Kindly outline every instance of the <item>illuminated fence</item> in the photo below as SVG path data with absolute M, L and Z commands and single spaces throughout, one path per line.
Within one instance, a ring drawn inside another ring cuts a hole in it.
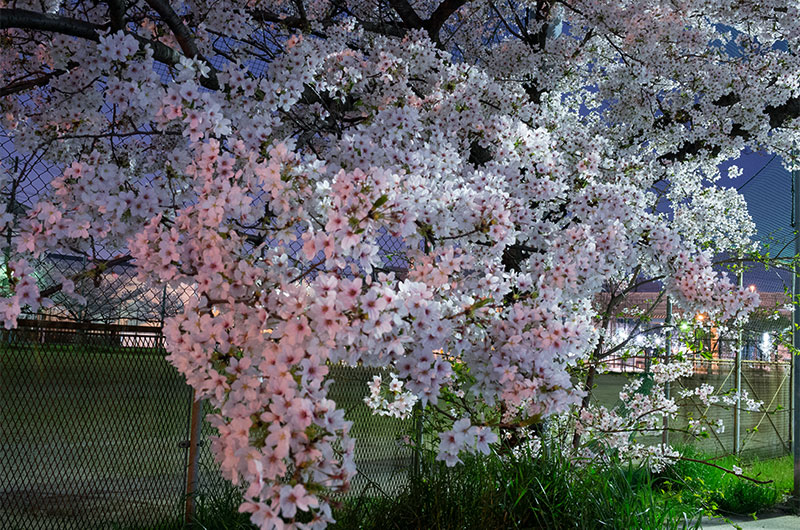
M 735 407 L 704 406 L 696 396 L 684 399 L 677 420 L 669 425 L 676 429 L 686 429 L 690 420 L 705 416 L 713 423 L 721 419 L 725 427 L 721 433 L 709 428 L 699 439 L 678 433 L 671 433 L 670 443 L 674 445 L 692 445 L 696 450 L 716 455 L 739 453 L 746 457 L 768 458 L 782 456 L 791 452 L 791 421 L 792 415 L 791 388 L 792 364 L 787 351 L 781 347 L 770 353 L 762 352 L 763 336 L 758 340 L 745 340 L 741 342 L 742 353 L 740 363 L 736 361 L 735 349 L 741 344 L 735 339 L 720 339 L 705 350 L 712 355 L 687 355 L 683 358 L 692 362 L 695 371 L 691 377 L 682 379 L 672 385 L 670 394 L 677 398 L 681 393 L 707 384 L 713 386 L 717 395 L 732 393 L 740 386 L 752 399 L 764 403 L 760 411 L 747 411 L 743 405 L 738 415 Z M 646 377 L 651 366 L 660 360 L 654 352 L 652 356 L 634 356 L 616 359 L 609 363 L 607 371 L 597 377 L 594 398 L 599 403 L 612 407 L 620 403 L 618 395 L 624 384 L 632 377 Z

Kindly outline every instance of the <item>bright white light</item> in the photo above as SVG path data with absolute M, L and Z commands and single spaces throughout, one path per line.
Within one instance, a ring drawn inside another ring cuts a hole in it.
M 764 332 L 762 336 L 762 340 L 760 346 L 761 351 L 763 356 L 765 360 L 770 360 L 772 352 L 772 342 L 769 333 Z

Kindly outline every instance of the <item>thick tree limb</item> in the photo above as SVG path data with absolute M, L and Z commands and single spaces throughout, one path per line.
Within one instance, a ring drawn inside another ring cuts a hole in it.
M 190 58 L 202 58 L 202 54 L 200 53 L 188 28 L 178 16 L 168 3 L 163 0 L 146 0 L 147 4 L 157 12 L 173 33 L 184 54 Z
M 402 20 L 409 28 L 416 29 L 426 29 L 426 22 L 419 16 L 407 0 L 389 0 L 389 3 Z
M 125 29 L 125 12 L 127 8 L 127 4 L 126 0 L 109 0 L 108 2 L 111 26 L 112 31 L 117 31 Z
M 0 88 L 0 97 L 8 96 L 16 93 L 23 92 L 32 88 L 44 86 L 48 84 L 52 78 L 66 73 L 66 70 L 58 69 L 51 72 L 44 74 L 39 77 L 22 81 L 12 83 Z
M 470 0 L 445 0 L 434 11 L 426 23 L 426 28 L 432 39 L 437 40 L 440 31 L 446 20 Z
M 189 29 L 177 14 L 165 0 L 146 0 L 148 4 L 158 13 L 173 33 L 184 54 L 190 58 L 196 58 L 204 61 L 210 69 L 208 80 L 208 88 L 218 89 L 219 85 L 216 71 L 208 60 L 202 54 L 199 50 Z
M 100 32 L 104 27 L 72 18 L 20 9 L 1 8 L 0 13 L 0 29 L 23 29 L 56 33 L 98 42 L 100 38 Z M 153 59 L 168 65 L 174 65 L 180 62 L 182 54 L 176 50 L 160 42 L 147 39 L 136 34 L 125 31 L 138 40 L 141 46 L 150 46 L 153 50 Z M 212 70 L 212 74 L 207 78 L 202 79 L 201 83 L 204 87 L 214 90 L 219 89 L 219 83 Z
M 20 9 L 0 8 L 0 29 L 7 29 L 16 28 L 52 32 L 99 42 L 98 30 L 102 30 L 101 26 L 79 20 L 46 13 L 41 13 Z

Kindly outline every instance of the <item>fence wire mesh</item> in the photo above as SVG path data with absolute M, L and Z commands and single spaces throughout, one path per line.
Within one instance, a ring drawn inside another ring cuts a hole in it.
M 0 366 L 0 529 L 26 529 L 147 528 L 158 525 L 180 527 L 184 516 L 190 433 L 191 390 L 168 362 L 158 328 L 23 321 L 20 329 L 3 332 Z M 356 494 L 373 489 L 383 492 L 395 492 L 405 481 L 411 455 L 402 438 L 411 432 L 410 423 L 373 415 L 362 401 L 375 369 L 335 366 L 330 368 L 335 381 L 330 393 L 354 424 L 352 433 L 357 439 L 355 455 L 358 472 L 351 491 Z M 204 420 L 198 450 L 198 496 L 216 497 L 231 489 L 219 473 L 209 446 L 214 429 Z
M 159 326 L 165 318 L 180 312 L 193 291 L 190 285 L 155 288 L 139 281 L 134 261 L 127 258 L 123 249 L 98 247 L 93 254 L 46 253 L 34 264 L 42 291 L 57 287 L 66 278 L 75 278 L 76 298 L 54 291 L 52 306 L 29 316 L 19 329 L 2 333 L 0 364 L 0 528 L 142 528 L 168 523 L 179 527 L 184 517 L 190 433 L 191 391 L 167 361 Z M 753 264 L 743 280 L 761 293 L 765 310 L 755 313 L 747 326 L 741 373 L 743 387 L 767 406 L 767 413 L 743 413 L 740 425 L 742 450 L 764 457 L 784 454 L 790 440 L 789 363 L 764 347 L 764 335 L 775 337 L 789 325 L 786 309 L 776 316 L 769 308 L 786 306 L 792 278 L 787 271 Z M 392 493 L 404 484 L 411 468 L 412 452 L 402 441 L 415 432 L 410 422 L 374 416 L 362 401 L 375 369 L 335 367 L 330 368 L 335 381 L 329 393 L 353 423 L 358 474 L 353 482 L 352 493 Z M 24 216 L 47 191 L 51 180 L 60 174 L 60 168 L 42 162 L 42 148 L 23 156 L 15 147 L 11 137 L 0 130 L 0 163 L 3 178 L 1 194 L 9 212 Z M 757 219 L 760 240 L 775 256 L 786 256 L 791 234 L 788 199 L 774 206 L 776 178 L 766 179 L 767 173 L 747 184 L 748 201 L 772 215 L 765 221 Z M 731 343 L 720 343 L 716 360 L 697 359 L 695 377 L 684 383 L 688 389 L 710 382 L 724 391 L 733 388 L 735 377 Z M 198 453 L 198 494 L 213 494 L 228 487 L 219 475 L 209 447 L 214 428 L 203 421 Z M 403 258 L 404 242 L 386 235 L 381 239 L 384 271 L 403 271 L 408 265 Z M 718 411 L 729 426 L 725 433 L 710 433 L 700 450 L 734 452 L 730 411 Z M 596 397 L 614 403 L 625 377 L 611 372 L 599 384 Z M 638 375 L 646 369 L 646 359 L 627 359 L 611 367 L 612 371 Z M 684 424 L 700 407 L 695 404 L 681 411 Z M 102 274 L 95 274 L 95 263 L 110 261 Z M 789 197 L 783 178 L 779 197 Z M 297 240 L 288 250 L 298 253 L 302 245 Z M 663 308 L 656 308 L 655 318 L 663 318 Z M 522 256 L 506 256 L 510 262 Z
M 696 453 L 711 455 L 739 454 L 746 458 L 772 458 L 791 453 L 791 417 L 792 411 L 791 388 L 792 364 L 788 349 L 783 345 L 764 340 L 765 334 L 760 328 L 758 332 L 743 333 L 740 363 L 736 362 L 736 352 L 740 345 L 739 339 L 705 335 L 701 337 L 684 339 L 693 349 L 683 349 L 682 359 L 693 364 L 693 374 L 672 384 L 671 394 L 679 402 L 678 417 L 670 423 L 670 444 L 684 448 L 691 446 Z M 593 398 L 596 403 L 609 407 L 620 406 L 619 392 L 628 381 L 637 377 L 648 377 L 649 369 L 654 363 L 663 361 L 663 352 L 651 351 L 649 356 L 633 356 L 617 359 L 606 366 L 606 371 L 597 377 Z M 734 394 L 738 388 L 743 389 L 750 398 L 763 404 L 758 410 L 747 410 L 744 400 L 737 416 L 735 405 L 725 405 L 722 396 Z M 696 396 L 680 397 L 706 385 L 714 388 L 712 395 L 717 397 L 718 403 L 708 407 Z M 688 434 L 690 422 L 702 419 L 712 426 L 719 420 L 724 427 L 720 429 L 706 428 L 696 436 Z M 675 346 L 674 354 L 680 349 Z
M 180 445 L 186 438 L 186 420 L 191 395 L 181 376 L 164 361 L 163 339 L 157 332 L 110 326 L 53 327 L 30 322 L 16 330 L 4 332 L 0 361 L 0 423 L 2 431 L 0 458 L 0 527 L 11 529 L 121 527 L 147 527 L 175 517 L 181 511 L 187 453 Z

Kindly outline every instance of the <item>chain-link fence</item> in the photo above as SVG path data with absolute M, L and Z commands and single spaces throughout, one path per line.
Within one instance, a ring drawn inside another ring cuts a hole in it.
M 132 527 L 152 525 L 180 513 L 185 480 L 186 451 L 180 447 L 186 436 L 186 426 L 191 394 L 179 374 L 164 361 L 163 338 L 153 330 L 129 326 L 49 325 L 44 322 L 23 322 L 19 330 L 5 331 L 0 358 L 0 527 L 14 529 L 108 527 L 113 524 Z
M 165 358 L 162 338 L 157 328 L 23 320 L 19 329 L 3 332 L 0 358 L 0 529 L 27 529 L 148 528 L 158 525 L 180 525 L 184 518 L 190 470 L 194 466 L 198 473 L 196 495 L 212 496 L 225 487 L 212 458 L 209 439 L 214 429 L 202 422 L 196 452 L 191 447 L 192 391 Z M 363 402 L 375 369 L 334 366 L 331 371 L 336 381 L 330 393 L 354 424 L 352 434 L 357 439 L 355 456 L 358 472 L 351 491 L 357 495 L 372 488 L 389 493 L 404 483 L 412 456 L 402 438 L 411 433 L 410 423 L 373 415 Z
M 707 336 L 689 342 L 696 350 L 685 352 L 680 358 L 692 362 L 693 374 L 672 384 L 670 392 L 680 405 L 677 418 L 669 424 L 670 429 L 669 442 L 675 446 L 692 446 L 694 451 L 710 455 L 739 454 L 747 458 L 773 458 L 791 453 L 791 433 L 792 409 L 791 388 L 792 364 L 788 348 L 771 342 L 772 334 L 743 334 L 742 340 Z M 606 372 L 596 377 L 596 387 L 592 394 L 595 402 L 611 408 L 620 404 L 619 391 L 633 377 L 647 377 L 653 364 L 663 360 L 661 351 L 651 350 L 649 356 L 632 356 L 609 363 Z M 757 410 L 748 410 L 746 400 L 736 404 L 725 404 L 724 396 L 735 396 L 736 389 L 743 389 L 750 398 L 761 403 Z M 704 385 L 713 386 L 717 402 L 709 407 L 695 395 L 681 397 Z M 696 436 L 687 434 L 691 422 L 702 419 L 710 425 Z M 737 360 L 736 351 L 740 347 L 741 354 Z M 723 427 L 715 427 L 719 420 Z M 675 346 L 672 351 L 677 352 L 679 348 Z

